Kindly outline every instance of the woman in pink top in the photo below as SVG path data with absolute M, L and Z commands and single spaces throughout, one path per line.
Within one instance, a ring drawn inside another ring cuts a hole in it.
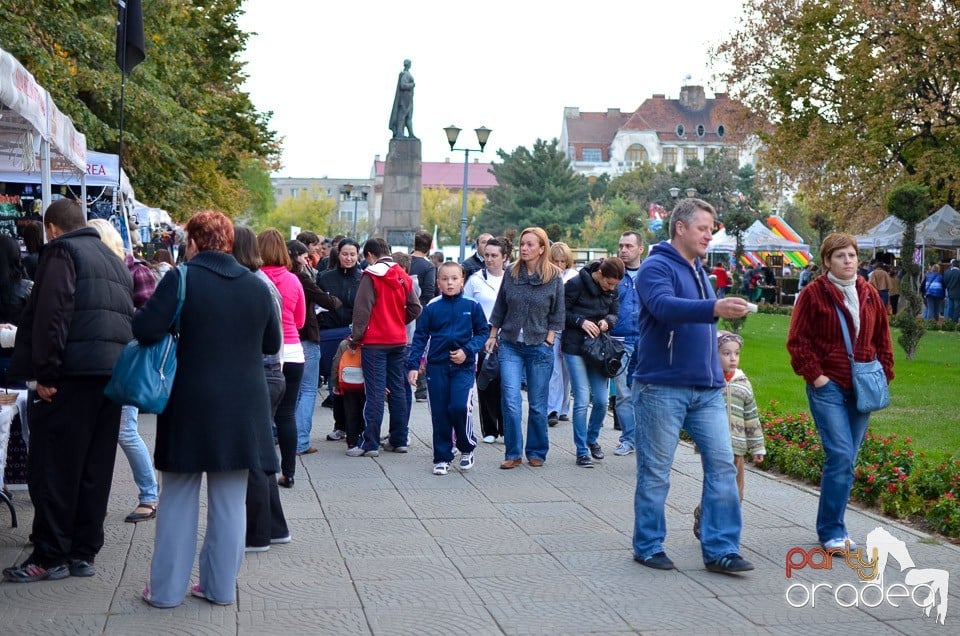
M 278 485 L 288 488 L 293 487 L 296 463 L 297 430 L 295 416 L 296 404 L 304 368 L 304 355 L 298 332 L 305 322 L 306 304 L 303 287 L 298 278 L 290 271 L 291 263 L 286 245 L 280 232 L 272 227 L 258 234 L 258 245 L 263 263 L 262 270 L 279 290 L 283 302 L 282 319 L 284 344 L 281 356 L 286 387 L 275 417 L 276 426 L 281 458 L 281 475 L 278 479 Z

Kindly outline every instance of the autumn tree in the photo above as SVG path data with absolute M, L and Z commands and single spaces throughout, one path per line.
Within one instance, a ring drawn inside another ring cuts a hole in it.
M 239 56 L 246 46 L 248 34 L 241 31 L 237 23 L 243 0 L 154 0 L 142 4 L 148 57 L 127 76 L 125 95 L 123 165 L 143 202 L 168 209 L 174 217 L 182 219 L 201 207 L 213 207 L 235 216 L 248 207 L 252 193 L 246 189 L 241 174 L 244 160 L 250 156 L 275 168 L 280 143 L 268 126 L 270 114 L 257 112 L 247 94 L 239 89 L 245 77 Z M 116 4 L 111 2 L 75 2 L 52 0 L 42 3 L 0 2 L 0 21 L 3 25 L 3 47 L 19 59 L 49 92 L 57 104 L 87 138 L 88 148 L 117 153 L 120 106 L 120 73 L 115 63 Z
M 960 9 L 956 1 L 924 0 L 891 3 L 874 0 L 747 0 L 739 28 L 714 51 L 727 70 L 720 72 L 735 98 L 773 126 L 759 134 L 765 145 L 762 161 L 769 172 L 794 184 L 811 209 L 828 211 L 839 229 L 860 229 L 883 215 L 883 200 L 893 184 L 902 178 L 929 187 L 935 205 L 957 203 L 960 174 L 960 63 Z
M 498 149 L 499 162 L 494 162 L 491 169 L 498 184 L 487 191 L 487 202 L 480 216 L 478 227 L 497 235 L 508 229 L 535 226 L 546 228 L 554 223 L 562 228 L 577 227 L 589 211 L 588 200 L 590 185 L 585 177 L 574 172 L 569 161 L 559 149 L 557 138 L 549 142 L 539 139 L 534 143 L 532 151 L 522 146 L 510 153 Z
M 303 189 L 298 192 L 297 196 L 284 199 L 269 213 L 257 221 L 255 228 L 259 231 L 266 227 L 275 227 L 285 236 L 289 236 L 291 226 L 299 227 L 303 230 L 311 230 L 317 232 L 323 232 L 328 231 L 331 221 L 335 219 L 339 205 L 337 201 L 315 187 L 310 189 Z
M 421 225 L 425 231 L 432 233 L 435 226 L 437 227 L 437 240 L 442 245 L 458 245 L 460 240 L 460 232 L 462 212 L 462 190 L 453 191 L 441 186 L 437 187 L 423 188 L 421 195 Z M 476 224 L 486 200 L 484 194 L 468 190 L 467 207 L 467 234 L 468 240 L 476 234 Z

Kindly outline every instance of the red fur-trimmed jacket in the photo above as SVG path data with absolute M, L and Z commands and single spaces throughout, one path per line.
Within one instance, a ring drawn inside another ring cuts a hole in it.
M 852 388 L 851 369 L 836 308 L 839 304 L 847 323 L 849 332 L 854 338 L 854 327 L 848 310 L 844 304 L 842 292 L 829 280 L 827 275 L 822 275 L 807 285 L 799 295 L 792 316 L 787 342 L 792 368 L 810 384 L 821 375 L 825 375 L 845 389 Z M 857 362 L 867 362 L 877 358 L 883 367 L 888 383 L 894 379 L 892 341 L 886 311 L 878 292 L 864 278 L 857 276 L 856 287 L 860 303 L 860 330 L 854 345 L 854 357 Z

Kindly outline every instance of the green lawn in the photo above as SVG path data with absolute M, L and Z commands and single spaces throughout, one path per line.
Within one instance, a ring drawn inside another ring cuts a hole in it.
M 927 332 L 920 343 L 915 360 L 908 361 L 903 351 L 896 342 L 897 334 L 894 330 L 895 364 L 896 377 L 891 386 L 891 407 L 871 416 L 871 429 L 882 434 L 896 433 L 913 438 L 916 448 L 938 457 L 960 457 L 960 334 L 956 332 Z M 741 332 L 745 342 L 741 358 L 741 366 L 752 382 L 758 403 L 762 409 L 775 399 L 785 412 L 809 412 L 803 380 L 792 372 L 785 346 L 790 317 L 758 314 L 750 316 Z

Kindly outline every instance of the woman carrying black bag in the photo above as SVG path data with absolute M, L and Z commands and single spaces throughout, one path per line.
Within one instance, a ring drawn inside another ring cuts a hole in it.
M 619 307 L 617 288 L 625 273 L 624 262 L 616 256 L 589 264 L 565 284 L 565 327 L 562 333 L 562 350 L 570 375 L 574 399 L 573 414 L 573 436 L 577 454 L 576 465 L 583 467 L 593 467 L 592 459 L 603 460 L 604 454 L 597 440 L 606 413 L 609 393 L 609 380 L 600 367 L 587 361 L 582 354 L 582 348 L 586 339 L 596 337 L 611 330 L 617 322 Z M 592 400 L 593 406 L 588 427 L 587 418 L 587 407 Z

